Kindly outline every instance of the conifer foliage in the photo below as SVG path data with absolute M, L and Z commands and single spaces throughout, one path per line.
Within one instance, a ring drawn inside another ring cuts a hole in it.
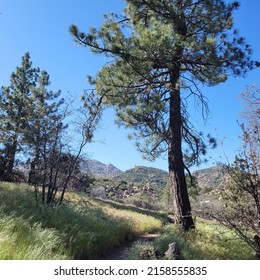
M 37 68 L 32 68 L 32 64 L 29 53 L 27 53 L 23 56 L 21 67 L 17 67 L 15 72 L 12 73 L 10 79 L 10 86 L 4 87 L 1 89 L 0 104 L 0 129 L 1 167 L 0 165 L 1 173 L 1 180 L 11 180 L 13 174 L 13 170 L 15 162 L 15 157 L 22 147 L 22 133 L 24 126 L 26 117 L 28 117 L 28 110 L 30 106 L 31 90 L 36 86 L 38 75 L 40 70 Z
M 97 94 L 101 96 L 105 104 L 114 106 L 118 117 L 118 123 L 134 130 L 132 138 L 137 139 L 137 148 L 147 157 L 153 159 L 166 152 L 168 153 L 169 183 L 173 191 L 173 200 L 176 222 L 181 224 L 183 230 L 188 230 L 194 226 L 191 211 L 184 170 L 191 165 L 200 162 L 200 155 L 206 154 L 207 142 L 191 123 L 188 108 L 189 101 L 195 99 L 204 116 L 207 111 L 207 102 L 200 89 L 200 85 L 213 86 L 226 81 L 229 75 L 242 76 L 259 64 L 251 59 L 251 48 L 233 27 L 232 13 L 239 7 L 238 1 L 227 4 L 220 0 L 126 0 L 127 6 L 122 17 L 114 14 L 105 15 L 104 24 L 98 29 L 92 27 L 88 33 L 81 32 L 75 24 L 70 27 L 70 31 L 77 43 L 90 48 L 93 53 L 103 55 L 109 60 L 100 70 L 95 78 L 89 78 L 89 82 L 95 86 Z M 209 144 L 214 146 L 215 142 L 213 138 L 209 137 Z
M 68 126 L 64 124 L 70 110 L 69 105 L 65 103 L 60 91 L 55 92 L 49 91 L 50 81 L 50 77 L 46 71 L 42 71 L 38 68 L 33 68 L 29 52 L 22 57 L 22 63 L 21 67 L 17 67 L 15 72 L 11 73 L 10 86 L 2 87 L 0 95 L 0 180 L 9 181 L 13 181 L 19 173 L 15 167 L 18 156 L 22 159 L 22 163 L 29 169 L 28 173 L 28 182 L 34 186 L 36 199 L 44 204 L 50 205 L 57 201 L 61 203 L 64 197 L 64 193 L 71 183 L 73 178 L 79 174 L 79 160 L 83 147 L 92 140 L 94 131 L 101 117 L 102 107 L 99 99 L 90 94 L 85 99 L 84 119 L 81 124 L 81 130 L 80 135 L 82 137 L 76 151 L 75 148 L 72 154 L 71 149 L 64 139 Z

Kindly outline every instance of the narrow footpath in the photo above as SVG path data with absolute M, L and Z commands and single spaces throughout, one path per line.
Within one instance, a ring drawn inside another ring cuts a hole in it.
M 124 246 L 121 246 L 113 249 L 104 257 L 103 257 L 99 259 L 106 260 L 124 260 L 125 258 L 125 253 L 132 247 L 134 243 L 138 241 L 145 242 L 154 242 L 156 238 L 157 238 L 161 235 L 158 233 L 155 233 L 151 234 L 146 234 L 139 236 L 135 239 L 126 243 Z

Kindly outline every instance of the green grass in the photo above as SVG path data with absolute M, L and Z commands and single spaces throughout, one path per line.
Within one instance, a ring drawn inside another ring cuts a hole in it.
M 161 231 L 161 235 L 152 246 L 157 249 L 163 254 L 168 249 L 168 245 L 173 242 L 177 243 L 180 250 L 182 259 L 191 260 L 218 260 L 225 260 L 229 259 L 234 260 L 249 259 L 255 259 L 254 251 L 245 243 L 240 240 L 234 233 L 221 226 L 208 221 L 200 221 L 196 223 L 196 229 L 188 233 L 183 233 L 176 225 L 166 225 Z M 143 243 L 138 242 L 127 254 L 127 259 L 138 259 L 142 250 L 149 249 L 151 248 L 151 243 Z
M 161 236 L 153 243 L 136 241 L 127 255 L 127 259 L 139 259 L 142 250 L 156 248 L 161 252 L 165 252 L 168 248 L 169 243 L 176 242 L 179 246 L 183 259 L 254 259 L 254 252 L 234 234 L 221 226 L 211 222 L 197 219 L 195 230 L 185 234 L 173 225 L 162 226 L 166 222 L 165 215 L 158 213 L 116 203 L 103 201 L 91 198 L 85 195 L 71 192 L 66 194 L 66 203 L 60 206 L 52 207 L 45 207 L 35 202 L 33 191 L 26 185 L 18 185 L 0 182 L 0 259 L 15 259 L 19 260 L 26 259 L 30 260 L 41 259 L 99 259 L 115 247 L 123 245 L 128 240 L 133 240 L 136 236 L 146 233 L 161 230 Z
M 163 219 L 151 213 L 138 213 L 133 209 L 99 201 L 83 195 L 79 195 L 75 193 L 68 193 L 66 196 L 67 203 L 56 207 L 44 207 L 40 204 L 36 203 L 32 190 L 26 185 L 17 185 L 9 183 L 0 182 L 0 259 L 96 259 L 107 253 L 111 248 L 121 245 L 126 241 L 140 234 L 157 230 L 161 228 L 163 223 Z
M 11 259 L 20 260 L 45 259 L 68 259 L 71 257 L 66 254 L 61 241 L 55 231 L 51 229 L 43 229 L 39 224 L 35 223 L 32 225 L 28 222 L 21 218 L 17 218 L 1 214 L 0 217 L 0 259 L 5 260 L 13 260 Z
M 136 241 L 130 249 L 126 250 L 125 254 L 124 255 L 125 259 L 132 260 L 136 260 L 141 259 L 141 255 L 144 251 L 148 250 L 153 251 L 154 249 L 154 247 L 152 243 L 147 241 L 145 242 L 140 241 Z M 154 259 L 156 258 L 152 258 L 150 259 Z

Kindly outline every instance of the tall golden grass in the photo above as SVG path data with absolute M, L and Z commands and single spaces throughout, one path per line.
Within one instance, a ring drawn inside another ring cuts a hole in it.
M 43 206 L 35 201 L 33 192 L 31 188 L 25 184 L 19 185 L 8 183 L 0 182 L 0 259 L 28 259 L 32 260 L 39 259 L 96 259 L 101 258 L 110 250 L 115 247 L 123 244 L 126 240 L 130 240 L 136 236 L 145 233 L 155 231 L 161 228 L 164 221 L 161 217 L 155 214 L 141 211 L 137 212 L 132 208 L 115 205 L 94 199 L 82 194 L 72 193 L 67 193 L 65 200 L 67 202 L 62 205 L 51 207 Z

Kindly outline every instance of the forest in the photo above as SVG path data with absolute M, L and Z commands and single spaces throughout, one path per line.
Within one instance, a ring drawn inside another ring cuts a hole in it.
M 191 168 L 202 164 L 207 157 L 207 151 L 223 143 L 211 135 L 202 133 L 196 126 L 189 108 L 191 102 L 195 103 L 197 112 L 206 122 L 210 109 L 202 89 L 228 82 L 230 77 L 243 77 L 260 66 L 259 62 L 253 59 L 252 48 L 234 27 L 233 14 L 239 7 L 239 2 L 226 3 L 220 0 L 203 1 L 187 0 L 127 0 L 124 13 L 120 15 L 113 13 L 104 16 L 102 26 L 89 28 L 87 33 L 73 23 L 69 28 L 69 33 L 75 44 L 106 60 L 95 76 L 88 76 L 89 88 L 83 91 L 80 104 L 63 96 L 62 91 L 51 91 L 51 78 L 47 71 L 34 65 L 30 52 L 23 53 L 21 63 L 10 75 L 10 83 L 1 87 L 0 96 L 0 259 L 196 259 L 260 259 L 260 87 L 256 84 L 245 87 L 240 97 L 244 107 L 237 122 L 240 132 L 241 145 L 233 161 L 229 163 L 217 162 L 219 169 L 214 182 L 204 186 L 199 179 L 202 173 L 191 172 Z M 113 108 L 117 125 L 131 131 L 129 136 L 145 159 L 153 161 L 164 155 L 168 164 L 168 173 L 142 167 L 136 167 L 112 179 L 98 176 L 82 168 L 86 163 L 85 148 L 92 143 L 106 108 Z M 221 176 L 221 182 L 213 186 Z M 210 172 L 203 175 L 210 178 Z

